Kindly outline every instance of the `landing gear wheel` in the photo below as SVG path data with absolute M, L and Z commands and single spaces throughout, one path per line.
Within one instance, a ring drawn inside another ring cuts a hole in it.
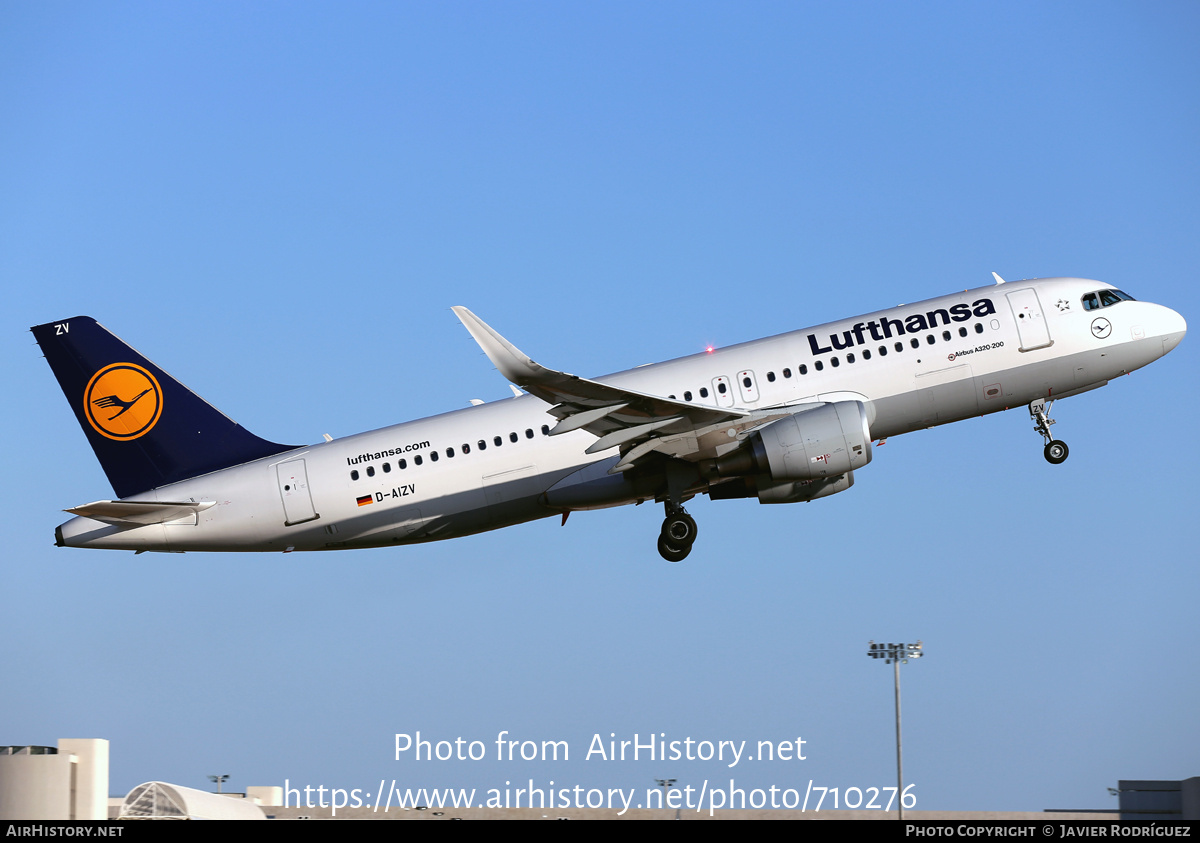
M 695 520 L 686 512 L 680 510 L 664 518 L 660 536 L 666 543 L 681 548 L 690 548 L 697 536 L 697 526 Z
M 1053 439 L 1049 428 L 1056 422 L 1048 417 L 1048 413 L 1053 403 L 1053 399 L 1038 399 L 1030 403 L 1029 410 L 1031 417 L 1035 422 L 1035 431 L 1042 435 L 1045 441 L 1044 456 L 1048 462 L 1055 465 L 1060 464 L 1067 459 L 1069 452 L 1067 445 L 1062 441 Z
M 1060 440 L 1052 440 L 1046 444 L 1044 451 L 1045 458 L 1049 463 L 1057 465 L 1063 463 L 1067 458 L 1069 454 L 1068 446 Z
M 691 546 L 687 545 L 680 547 L 670 543 L 664 537 L 660 536 L 658 540 L 658 550 L 660 554 L 666 561 L 674 563 L 679 562 L 686 558 L 690 554 Z

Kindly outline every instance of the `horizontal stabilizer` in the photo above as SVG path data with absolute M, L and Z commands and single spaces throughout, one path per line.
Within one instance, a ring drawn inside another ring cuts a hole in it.
M 70 513 L 106 523 L 117 525 L 142 526 L 167 522 L 195 515 L 215 505 L 216 501 L 190 502 L 122 501 L 109 501 L 93 502 L 65 510 Z

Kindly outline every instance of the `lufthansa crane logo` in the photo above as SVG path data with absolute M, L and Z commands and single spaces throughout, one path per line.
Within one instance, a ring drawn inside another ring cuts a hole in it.
M 1091 324 L 1091 331 L 1093 336 L 1098 339 L 1102 339 L 1106 338 L 1110 335 L 1112 328 L 1110 322 L 1106 319 L 1102 317 L 1097 317 Z
M 84 410 L 89 424 L 101 435 L 117 441 L 129 441 L 139 438 L 151 430 L 160 418 L 162 410 L 162 392 L 159 384 L 152 374 L 143 367 L 128 363 L 115 363 L 102 368 L 89 381 L 84 393 Z

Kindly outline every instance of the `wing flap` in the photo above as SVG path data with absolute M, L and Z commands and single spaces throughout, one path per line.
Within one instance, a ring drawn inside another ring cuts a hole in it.
M 591 424 L 607 416 L 618 412 L 628 406 L 625 402 L 592 409 L 580 411 L 562 418 L 558 424 L 551 430 L 549 435 L 553 436 L 572 431 Z
M 671 425 L 682 419 L 678 415 L 630 427 L 615 430 L 604 435 L 586 449 L 585 453 L 592 454 L 636 440 L 642 440 L 654 431 Z

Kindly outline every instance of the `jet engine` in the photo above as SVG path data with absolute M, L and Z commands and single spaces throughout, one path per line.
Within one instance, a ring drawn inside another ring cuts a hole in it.
M 759 489 L 777 484 L 824 480 L 842 476 L 869 463 L 872 458 L 871 434 L 865 405 L 858 401 L 841 401 L 808 409 L 776 421 L 753 433 L 740 449 L 715 460 L 716 475 L 725 478 L 754 476 Z

